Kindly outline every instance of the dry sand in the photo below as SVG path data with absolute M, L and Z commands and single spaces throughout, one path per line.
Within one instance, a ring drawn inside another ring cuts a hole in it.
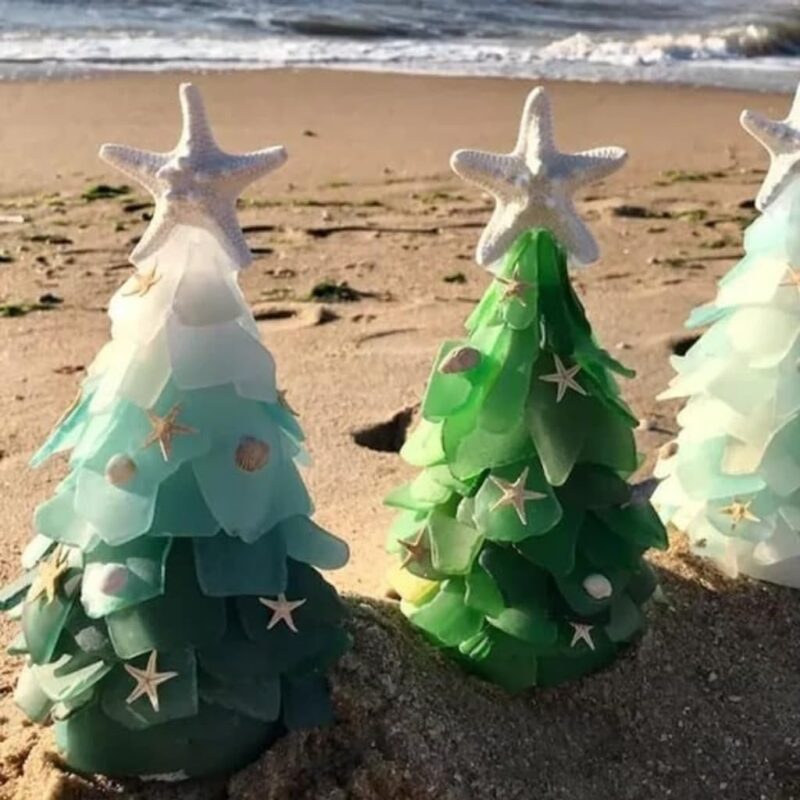
M 652 633 L 612 669 L 568 688 L 512 699 L 454 672 L 399 624 L 393 610 L 353 600 L 356 648 L 334 679 L 341 724 L 329 731 L 290 737 L 258 764 L 231 780 L 168 789 L 85 782 L 61 773 L 41 730 L 25 725 L 10 699 L 17 663 L 0 656 L 0 799 L 88 797 L 279 799 L 542 798 L 577 800 L 681 798 L 800 799 L 800 695 L 797 597 L 787 590 L 718 578 L 686 555 L 679 540 L 669 554 L 656 557 L 669 603 L 654 610 Z M 448 172 L 449 151 L 463 145 L 509 150 L 529 81 L 446 79 L 344 73 L 281 71 L 198 76 L 222 146 L 235 151 L 281 142 L 290 149 L 290 164 L 250 192 L 240 214 L 257 258 L 242 280 L 307 434 L 316 466 L 306 474 L 323 524 L 351 542 L 352 564 L 331 577 L 339 588 L 375 598 L 383 594 L 383 536 L 392 514 L 380 505 L 384 493 L 413 474 L 396 455 L 440 340 L 460 334 L 463 320 L 488 283 L 471 254 L 491 203 Z M 124 75 L 63 82 L 0 84 L 0 214 L 23 214 L 25 223 L 0 225 L 0 308 L 55 295 L 55 307 L 0 320 L 0 512 L 4 521 L 0 581 L 14 575 L 35 504 L 49 495 L 65 468 L 62 462 L 32 473 L 25 462 L 75 392 L 83 370 L 109 334 L 104 304 L 127 274 L 126 255 L 143 228 L 147 199 L 135 193 L 87 203 L 80 195 L 95 184 L 124 182 L 95 158 L 99 142 L 118 141 L 156 149 L 170 149 L 177 135 L 176 84 L 187 76 Z M 558 140 L 563 149 L 616 143 L 630 148 L 631 162 L 621 173 L 583 193 L 579 205 L 601 242 L 603 261 L 574 277 L 600 340 L 640 374 L 623 391 L 644 424 L 638 444 L 648 456 L 674 433 L 676 405 L 652 400 L 670 378 L 669 354 L 686 345 L 682 324 L 690 308 L 712 296 L 714 283 L 735 262 L 765 162 L 757 147 L 737 126 L 744 105 L 783 117 L 787 97 L 671 87 L 552 84 Z M 351 302 L 309 303 L 311 289 L 324 280 L 348 283 L 361 297 Z M 2 620 L 0 642 L 10 641 L 14 625 Z

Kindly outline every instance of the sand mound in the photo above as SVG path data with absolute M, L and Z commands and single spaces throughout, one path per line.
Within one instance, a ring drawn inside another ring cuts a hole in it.
M 571 687 L 511 697 L 462 673 L 424 645 L 393 606 L 351 596 L 354 648 L 332 677 L 340 722 L 331 729 L 286 737 L 259 761 L 227 781 L 166 785 L 81 779 L 61 771 L 48 736 L 36 737 L 35 728 L 18 724 L 0 750 L 7 797 L 18 800 L 92 800 L 115 797 L 148 800 L 446 800 L 533 798 L 569 800 L 682 798 L 792 798 L 800 793 L 800 684 L 798 673 L 800 606 L 789 590 L 720 578 L 695 561 L 679 546 L 659 561 L 667 601 L 652 608 L 653 625 L 643 640 L 611 669 Z

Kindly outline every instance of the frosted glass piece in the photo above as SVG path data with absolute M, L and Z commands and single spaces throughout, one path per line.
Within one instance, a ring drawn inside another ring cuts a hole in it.
M 786 260 L 768 254 L 745 257 L 746 269 L 732 280 L 721 286 L 716 302 L 717 306 L 722 307 L 761 304 L 769 303 L 775 295 L 778 285 L 783 279 L 787 271 L 788 265 Z
M 662 400 L 684 397 L 706 391 L 708 386 L 727 368 L 727 362 L 720 358 L 711 358 L 704 365 L 702 370 L 686 372 L 682 372 L 671 381 L 668 389 L 658 395 L 657 399 Z
M 773 395 L 777 388 L 777 376 L 774 371 L 760 370 L 751 369 L 747 370 L 729 368 L 719 372 L 711 381 L 706 384 L 706 390 L 722 398 L 736 411 L 743 414 L 749 414 L 763 402 L 763 398 Z
M 181 324 L 193 327 L 213 325 L 235 320 L 246 311 L 246 304 L 228 264 L 224 260 L 224 254 L 217 247 L 205 248 L 196 240 L 189 243 L 187 252 L 185 256 L 186 266 L 177 281 L 173 302 L 173 310 Z
M 156 486 L 152 486 L 147 493 L 139 494 L 112 486 L 103 476 L 89 469 L 79 469 L 74 505 L 77 512 L 96 528 L 101 538 L 109 544 L 116 545 L 122 544 L 143 534 L 148 530 L 152 522 L 155 504 Z
M 317 525 L 305 516 L 293 516 L 279 523 L 277 527 L 285 542 L 287 555 L 294 560 L 309 564 L 317 568 L 327 570 L 339 569 L 347 563 L 349 556 L 349 549 L 346 543 Z
M 38 506 L 34 515 L 34 527 L 38 533 L 52 540 L 85 550 L 98 540 L 99 534 L 95 526 L 75 511 L 75 489 L 73 487 L 58 492 L 48 500 Z
M 119 394 L 130 402 L 144 409 L 152 407 L 156 402 L 169 381 L 170 373 L 169 357 L 165 335 L 162 332 L 139 350 L 131 361 L 118 389 Z
M 681 455 L 675 474 L 691 498 L 708 499 L 726 497 L 738 494 L 749 494 L 762 490 L 765 485 L 764 479 L 757 475 L 737 476 L 726 476 L 721 473 L 721 463 L 726 442 L 723 437 L 705 443 L 701 446 L 695 445 L 681 445 Z
M 53 546 L 54 541 L 50 538 L 37 533 L 27 545 L 23 551 L 21 558 L 21 564 L 24 570 L 30 570 L 39 563 Z
M 177 319 L 171 319 L 167 325 L 167 336 L 174 381 L 181 389 L 194 389 L 215 386 L 244 380 L 251 381 L 253 375 L 266 375 L 275 383 L 275 365 L 272 357 L 267 350 L 235 321 L 199 328 L 182 325 Z
M 741 308 L 729 318 L 727 334 L 732 346 L 738 351 L 748 357 L 750 365 L 755 368 L 765 369 L 778 364 L 790 350 L 800 334 L 800 319 L 796 314 L 783 313 L 771 307 L 756 307 Z
M 88 617 L 96 619 L 130 606 L 136 605 L 161 594 L 164 588 L 165 564 L 172 543 L 171 539 L 146 537 L 134 540 L 124 545 L 111 547 L 102 543 L 86 555 L 81 591 L 81 602 Z
M 771 565 L 781 561 L 800 557 L 800 536 L 796 529 L 790 529 L 783 520 L 780 520 L 770 538 L 757 544 L 753 550 L 753 559 L 765 565 Z
M 721 470 L 724 475 L 735 476 L 749 475 L 756 472 L 763 458 L 766 447 L 766 442 L 759 444 L 746 443 L 735 439 L 729 439 L 724 449 L 721 465 Z

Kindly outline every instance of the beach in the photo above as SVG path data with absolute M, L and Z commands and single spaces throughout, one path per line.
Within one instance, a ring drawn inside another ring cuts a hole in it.
M 220 145 L 232 153 L 283 143 L 291 154 L 287 165 L 246 193 L 239 215 L 255 257 L 240 279 L 266 344 L 277 359 L 279 380 L 305 431 L 313 464 L 304 474 L 317 508 L 316 521 L 350 543 L 351 563 L 329 577 L 339 590 L 382 599 L 390 560 L 382 546 L 393 513 L 381 504 L 386 492 L 416 474 L 396 454 L 416 416 L 432 361 L 442 340 L 460 337 L 465 318 L 488 284 L 490 276 L 474 264 L 473 250 L 493 205 L 449 170 L 449 154 L 458 147 L 511 150 L 523 100 L 535 82 L 520 79 L 429 77 L 335 71 L 267 70 L 231 73 L 110 74 L 70 80 L 0 82 L 0 282 L 0 512 L 4 521 L 0 584 L 17 573 L 20 552 L 32 533 L 32 512 L 66 473 L 63 459 L 32 472 L 26 462 L 68 404 L 94 355 L 109 337 L 106 303 L 131 270 L 126 257 L 145 226 L 151 201 L 96 157 L 101 142 L 117 142 L 160 151 L 173 147 L 178 129 L 177 84 L 189 79 L 201 86 Z M 670 553 L 653 555 L 668 599 L 654 612 L 653 631 L 642 646 L 609 670 L 582 681 L 572 697 L 565 688 L 513 704 L 468 681 L 464 708 L 496 708 L 487 727 L 508 725 L 520 735 L 535 728 L 538 713 L 560 726 L 555 709 L 567 697 L 574 729 L 535 745 L 555 755 L 539 773 L 523 758 L 506 784 L 496 765 L 484 794 L 444 794 L 431 762 L 426 779 L 436 793 L 418 794 L 420 783 L 398 783 L 382 797 L 603 798 L 615 773 L 598 774 L 600 763 L 616 763 L 621 798 L 788 798 L 800 796 L 796 666 L 800 652 L 797 601 L 788 590 L 723 579 L 690 557 L 678 536 Z M 663 85 L 547 82 L 555 112 L 557 144 L 565 152 L 613 144 L 629 149 L 626 168 L 580 193 L 577 206 L 600 242 L 602 260 L 573 276 L 599 341 L 639 375 L 623 385 L 623 394 L 642 423 L 636 437 L 645 459 L 638 478 L 647 478 L 658 448 L 675 436 L 678 403 L 654 400 L 673 374 L 668 359 L 692 343 L 682 324 L 693 307 L 712 298 L 716 281 L 740 258 L 742 229 L 755 217 L 752 201 L 767 167 L 764 153 L 738 126 L 739 111 L 747 107 L 782 119 L 790 101 L 785 95 Z M 16 660 L 0 655 L 0 798 L 110 797 L 113 787 L 66 779 L 35 732 L 12 706 Z M 344 786 L 341 793 L 260 794 L 239 777 L 221 794 L 203 794 L 206 788 L 169 788 L 164 797 L 370 798 L 378 784 Z M 568 769 L 569 754 L 598 762 L 580 784 Z M 476 732 L 463 730 L 463 764 L 477 745 Z M 586 740 L 587 708 L 606 721 Z M 391 752 L 397 769 L 413 770 L 399 743 Z M 0 643 L 10 642 L 16 623 L 1 618 Z M 440 662 L 421 652 L 426 670 L 434 677 Z M 612 754 L 599 744 L 607 736 L 619 744 Z M 289 768 L 294 741 L 286 745 L 284 768 Z M 502 762 L 499 743 L 486 746 Z M 645 786 L 647 769 L 660 778 Z

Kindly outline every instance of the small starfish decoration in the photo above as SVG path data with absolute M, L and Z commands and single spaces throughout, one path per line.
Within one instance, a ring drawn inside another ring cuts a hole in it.
M 143 696 L 147 697 L 153 709 L 157 714 L 160 710 L 160 705 L 158 693 L 158 687 L 162 684 L 177 677 L 179 673 L 174 671 L 163 672 L 159 673 L 156 666 L 157 655 L 156 651 L 151 651 L 145 670 L 128 664 L 123 665 L 125 669 L 136 681 L 136 685 L 126 699 L 126 703 L 130 705 Z
M 586 397 L 587 392 L 577 381 L 575 377 L 581 370 L 580 365 L 576 364 L 567 369 L 558 355 L 554 355 L 554 360 L 556 371 L 555 373 L 540 376 L 540 380 L 546 382 L 557 384 L 557 391 L 556 402 L 560 403 L 569 389 L 570 389 Z
M 143 272 L 137 270 L 131 277 L 135 285 L 123 292 L 123 296 L 132 296 L 143 297 L 149 292 L 152 287 L 160 281 L 161 276 L 157 274 L 156 266 L 147 271 Z
M 458 150 L 451 156 L 451 168 L 463 179 L 480 187 L 494 196 L 496 205 L 492 216 L 481 236 L 476 253 L 477 264 L 487 266 L 499 260 L 521 234 L 533 227 L 547 227 L 563 244 L 578 263 L 589 264 L 598 258 L 598 247 L 589 230 L 577 214 L 572 198 L 577 189 L 611 174 L 620 168 L 626 159 L 626 152 L 620 147 L 607 147 L 571 154 L 560 153 L 554 144 L 551 108 L 544 88 L 538 87 L 529 94 L 524 107 L 516 145 L 509 154 L 501 154 L 472 150 Z
M 794 177 L 800 173 L 800 85 L 797 90 L 787 117 L 781 121 L 773 121 L 757 112 L 749 110 L 743 111 L 740 118 L 741 126 L 766 149 L 770 158 L 770 165 L 766 176 L 755 201 L 756 208 L 763 212 L 778 196 Z
M 411 540 L 399 540 L 398 542 L 406 552 L 406 554 L 401 563 L 401 568 L 405 569 L 413 562 L 421 562 L 429 552 L 425 537 L 426 531 L 423 527 L 417 534 L 415 539 Z
M 264 606 L 271 610 L 273 614 L 266 628 L 270 630 L 283 621 L 293 633 L 299 633 L 293 618 L 293 612 L 297 609 L 303 606 L 307 602 L 307 598 L 291 601 L 287 600 L 286 595 L 281 592 L 276 600 L 271 600 L 264 598 L 259 598 L 259 602 Z
M 490 475 L 489 480 L 502 491 L 502 495 L 490 508 L 491 512 L 506 506 L 512 506 L 516 512 L 522 524 L 527 525 L 527 516 L 525 506 L 526 502 L 530 500 L 544 499 L 547 495 L 534 491 L 525 489 L 529 471 L 529 467 L 525 467 L 516 481 L 512 483 L 503 479 Z
M 169 461 L 172 451 L 172 441 L 175 435 L 189 435 L 198 433 L 195 429 L 178 423 L 177 418 L 181 411 L 181 404 L 176 404 L 167 412 L 166 416 L 161 417 L 151 410 L 146 411 L 153 430 L 146 439 L 143 445 L 143 450 L 157 442 L 165 461 Z
M 140 263 L 156 253 L 178 225 L 188 225 L 206 229 L 216 236 L 239 268 L 251 263 L 252 257 L 236 216 L 236 199 L 249 184 L 280 167 L 287 159 L 284 147 L 273 147 L 241 155 L 230 155 L 221 150 L 215 142 L 199 90 L 189 83 L 180 85 L 180 99 L 183 127 L 179 142 L 172 151 L 165 153 L 150 152 L 122 145 L 106 144 L 100 149 L 100 157 L 142 185 L 155 198 L 155 208 L 150 224 L 131 255 L 133 263 Z
M 595 645 L 591 636 L 591 632 L 594 626 L 581 623 L 570 622 L 574 632 L 570 645 L 570 648 L 574 648 L 577 643 L 581 641 L 585 642 L 592 651 L 595 651 Z
M 750 511 L 752 501 L 743 503 L 735 499 L 730 505 L 720 509 L 720 513 L 730 517 L 731 519 L 731 529 L 735 529 L 739 523 L 743 521 L 758 522 L 762 520 Z
M 514 298 L 518 300 L 523 307 L 526 307 L 525 294 L 532 288 L 532 284 L 519 280 L 516 269 L 510 278 L 498 276 L 495 278 L 498 282 L 504 285 L 504 289 L 502 297 L 504 300 Z
M 46 598 L 46 605 L 52 603 L 56 597 L 58 586 L 65 573 L 69 570 L 68 553 L 61 545 L 57 545 L 50 559 L 40 563 L 37 574 L 31 585 L 27 600 L 30 602 L 44 594 Z

